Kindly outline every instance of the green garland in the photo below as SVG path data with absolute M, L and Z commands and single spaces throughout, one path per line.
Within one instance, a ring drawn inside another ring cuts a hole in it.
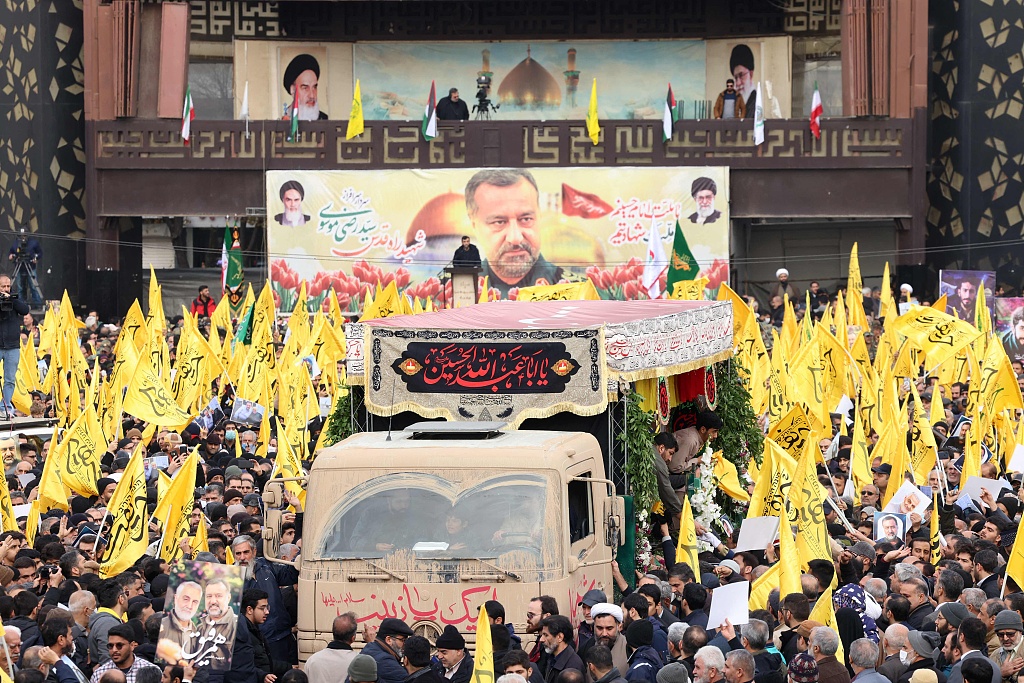
M 624 430 L 615 435 L 617 439 L 624 447 L 627 454 L 625 468 L 636 510 L 649 510 L 659 499 L 657 480 L 653 462 L 652 439 L 656 432 L 654 411 L 645 411 L 641 406 L 641 396 L 631 392 L 624 395 L 626 410 Z
M 724 457 L 735 465 L 740 473 L 745 471 L 752 456 L 759 465 L 762 459 L 764 437 L 758 425 L 757 417 L 753 411 L 749 389 L 749 379 L 744 379 L 739 372 L 742 368 L 736 358 L 717 363 L 714 368 L 718 400 L 715 412 L 724 421 L 718 437 L 711 443 L 712 451 L 721 450 Z M 735 524 L 739 524 L 746 513 L 745 505 L 731 498 L 719 489 L 716 495 L 716 501 Z
M 347 393 L 339 398 L 334 409 L 329 418 L 330 423 L 323 443 L 325 447 L 333 445 L 343 440 L 349 436 L 354 432 L 352 424 L 351 413 L 351 388 Z

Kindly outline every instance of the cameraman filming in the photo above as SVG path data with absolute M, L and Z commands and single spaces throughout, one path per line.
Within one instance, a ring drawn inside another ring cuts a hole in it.
M 3 409 L 0 413 L 0 418 L 9 419 L 13 418 L 14 410 L 12 399 L 15 388 L 16 374 L 20 359 L 20 336 L 21 324 L 25 315 L 29 313 L 29 305 L 11 293 L 12 281 L 9 275 L 3 274 L 0 277 L 0 358 L 3 362 L 4 369 L 3 388 Z
M 470 114 L 468 106 L 465 101 L 460 99 L 458 88 L 451 88 L 447 97 L 439 99 L 435 109 L 438 120 L 448 120 L 465 121 L 469 119 Z
M 43 251 L 39 242 L 36 238 L 26 234 L 25 228 L 21 228 L 21 233 L 12 245 L 9 251 L 9 261 L 15 263 L 16 293 L 25 301 L 35 305 L 42 305 L 43 301 L 35 276 L 36 267 L 43 255 Z

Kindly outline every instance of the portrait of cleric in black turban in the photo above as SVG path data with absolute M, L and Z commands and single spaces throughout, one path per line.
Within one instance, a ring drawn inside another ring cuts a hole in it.
M 279 195 L 284 207 L 284 211 L 275 215 L 274 220 L 280 225 L 292 227 L 302 227 L 311 219 L 309 215 L 304 214 L 302 204 L 304 197 L 304 188 L 298 181 L 290 180 L 281 185 Z
M 730 73 L 735 82 L 735 90 L 743 97 L 745 114 L 743 118 L 753 118 L 755 109 L 757 104 L 755 88 L 756 84 L 754 54 L 751 48 L 745 44 L 738 44 L 733 47 L 730 56 Z
M 285 112 L 282 118 L 286 120 L 290 119 L 292 104 L 297 101 L 298 109 L 298 119 L 303 121 L 324 120 L 328 119 L 327 113 L 321 110 L 319 104 L 319 82 L 321 71 L 319 62 L 313 55 L 306 53 L 295 55 L 288 64 L 284 72 L 283 85 L 287 95 L 283 100 Z
M 721 212 L 715 209 L 714 205 L 717 194 L 717 185 L 713 180 L 707 177 L 698 177 L 691 185 L 691 195 L 696 203 L 696 211 L 688 216 L 689 222 L 697 224 L 708 224 L 713 223 L 721 217 Z

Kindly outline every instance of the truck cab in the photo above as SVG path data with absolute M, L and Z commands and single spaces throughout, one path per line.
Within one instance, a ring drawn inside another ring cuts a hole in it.
M 504 431 L 502 423 L 462 423 L 426 422 L 392 434 L 381 432 L 359 433 L 319 453 L 309 474 L 299 570 L 298 650 L 302 662 L 331 641 L 332 622 L 336 615 L 353 611 L 361 624 L 376 626 L 382 619 L 395 616 L 432 641 L 449 624 L 456 625 L 470 643 L 475 643 L 475 625 L 480 606 L 487 600 L 499 600 L 517 633 L 526 633 L 526 607 L 532 597 L 545 594 L 557 598 L 561 612 L 575 621 L 579 598 L 593 587 L 612 592 L 611 563 L 623 538 L 623 503 L 604 474 L 603 456 L 594 436 L 582 432 Z M 274 482 L 263 495 L 269 512 L 264 537 L 265 557 L 276 557 L 281 521 L 282 483 Z

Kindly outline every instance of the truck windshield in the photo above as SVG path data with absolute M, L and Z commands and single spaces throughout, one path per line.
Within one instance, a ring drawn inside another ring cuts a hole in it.
M 483 471 L 469 472 L 462 470 L 450 474 L 402 472 L 381 474 L 358 485 L 327 515 L 327 523 L 313 559 L 386 558 L 389 568 L 404 565 L 419 567 L 430 560 L 487 560 L 495 569 L 512 570 L 522 567 L 536 571 L 557 563 L 558 552 L 561 529 L 557 492 L 553 476 L 541 473 L 494 474 Z

